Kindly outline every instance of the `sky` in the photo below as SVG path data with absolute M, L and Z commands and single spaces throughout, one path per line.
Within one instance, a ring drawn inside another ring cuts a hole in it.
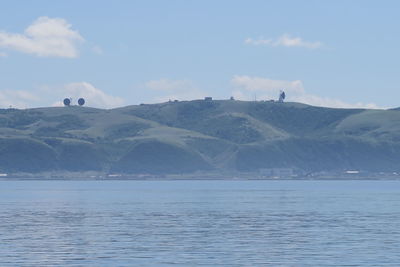
M 71 98 L 74 104 L 79 97 L 84 97 L 88 106 L 110 108 L 143 103 L 156 103 L 171 100 L 184 100 L 201 99 L 208 95 L 215 99 L 262 100 L 277 99 L 280 90 L 285 90 L 288 101 L 300 102 L 312 105 L 345 108 L 391 108 L 400 106 L 400 16 L 400 1 L 335 0 L 327 1 L 272 1 L 264 0 L 232 1 L 216 0 L 120 1 L 73 1 L 34 1 L 0 1 L 0 108 L 25 108 L 61 105 L 64 98 Z

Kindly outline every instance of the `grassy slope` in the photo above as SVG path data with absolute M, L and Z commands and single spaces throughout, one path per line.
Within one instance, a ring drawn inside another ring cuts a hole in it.
M 125 107 L 111 110 L 107 110 L 79 107 L 43 108 L 24 110 L 0 110 L 0 172 L 17 171 L 70 170 L 76 171 L 97 170 L 137 173 L 177 173 L 216 169 L 235 169 L 243 171 L 250 171 L 268 167 L 291 167 L 310 171 L 339 169 L 400 170 L 400 110 L 386 110 L 335 109 L 316 107 L 295 103 L 227 101 L 189 101 Z

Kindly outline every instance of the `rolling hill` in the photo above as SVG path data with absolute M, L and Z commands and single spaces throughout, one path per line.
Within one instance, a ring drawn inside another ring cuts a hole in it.
M 298 103 L 254 102 L 227 100 L 207 101 L 195 100 L 130 106 L 108 110 L 76 106 L 26 109 L 27 110 L 5 109 L 0 110 L 0 172 L 6 173 L 19 172 L 66 171 L 96 171 L 110 173 L 149 174 L 177 174 L 182 173 L 232 171 L 237 172 L 256 172 L 260 169 L 269 168 L 289 168 L 306 172 L 352 170 L 359 170 L 375 172 L 384 171 L 400 171 L 400 110 L 337 109 L 311 106 Z

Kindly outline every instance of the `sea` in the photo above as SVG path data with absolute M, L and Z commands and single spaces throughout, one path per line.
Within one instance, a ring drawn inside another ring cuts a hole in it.
M 216 266 L 400 266 L 400 181 L 376 181 L 354 180 L 347 181 L 237 180 L 174 180 L 168 181 L 0 181 L 0 266 Z

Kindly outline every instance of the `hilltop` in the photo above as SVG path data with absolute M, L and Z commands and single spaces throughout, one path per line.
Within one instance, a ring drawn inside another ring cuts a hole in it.
M 298 103 L 256 102 L 225 100 L 195 100 L 130 106 L 108 110 L 77 106 L 38 108 L 22 110 L 12 109 L 0 109 L 0 173 L 25 172 L 31 173 L 49 171 L 96 171 L 108 173 L 145 174 L 164 174 L 204 172 L 256 172 L 261 169 L 270 168 L 289 168 L 303 172 L 358 170 L 374 172 L 400 172 L 400 110 L 337 109 L 311 106 Z

